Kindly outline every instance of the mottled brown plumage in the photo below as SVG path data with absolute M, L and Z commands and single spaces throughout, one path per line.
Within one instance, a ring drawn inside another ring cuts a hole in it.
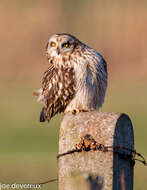
M 46 72 L 45 71 L 42 83 L 42 87 L 45 100 L 45 105 L 42 110 L 40 117 L 40 121 L 50 120 L 51 117 L 58 113 L 64 112 L 65 109 L 68 104 L 69 104 L 73 97 L 75 92 L 75 86 L 74 76 L 74 72 L 73 68 L 62 68 L 64 67 L 58 68 L 54 67 L 54 65 L 50 65 L 50 66 Z
M 104 100 L 105 93 L 107 85 L 107 70 L 106 63 L 103 58 L 98 52 L 87 46 L 71 35 L 67 34 L 55 34 L 50 38 L 46 48 L 46 53 L 49 63 L 49 67 L 45 72 L 43 76 L 42 84 L 42 88 L 33 94 L 38 97 L 38 101 L 41 101 L 44 105 L 41 112 L 40 117 L 40 121 L 44 122 L 45 120 L 50 121 L 51 118 L 58 113 L 65 112 L 63 113 L 72 112 L 89 111 L 94 110 L 98 110 L 102 104 Z

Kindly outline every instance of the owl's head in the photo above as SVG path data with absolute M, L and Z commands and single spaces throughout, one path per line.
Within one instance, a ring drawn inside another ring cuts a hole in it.
M 72 53 L 77 45 L 81 43 L 80 41 L 73 36 L 69 34 L 63 34 L 65 33 L 61 34 L 63 33 L 59 34 L 55 34 L 51 36 L 46 46 L 47 56 L 50 57 L 59 58 L 64 55 L 68 55 Z

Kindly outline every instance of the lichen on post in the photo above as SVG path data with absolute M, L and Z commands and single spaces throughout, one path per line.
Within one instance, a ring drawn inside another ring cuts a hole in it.
M 126 114 L 114 113 L 87 112 L 74 115 L 70 114 L 65 115 L 60 127 L 59 146 L 59 153 L 60 155 L 81 146 L 81 151 L 79 151 L 59 157 L 58 161 L 59 169 L 59 190 L 82 190 L 80 189 L 89 190 L 94 190 L 98 189 L 107 190 L 120 190 L 118 189 L 127 190 L 133 190 L 133 164 L 130 156 L 130 150 L 134 150 L 134 142 L 133 129 L 132 124 L 129 118 Z M 103 145 L 106 147 L 124 147 L 127 149 L 118 149 L 117 152 L 103 150 Z M 90 143 L 83 140 L 81 142 L 82 137 L 84 137 L 88 134 L 92 143 Z M 99 145 L 99 150 L 94 147 Z M 85 149 L 87 145 L 89 149 Z

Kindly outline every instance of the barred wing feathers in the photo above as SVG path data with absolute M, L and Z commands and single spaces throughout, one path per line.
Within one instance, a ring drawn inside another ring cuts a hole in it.
M 76 88 L 75 81 L 75 75 L 74 70 L 73 68 L 65 67 L 56 68 L 53 64 L 51 64 L 44 74 L 42 84 L 42 91 L 44 98 L 44 106 L 40 114 L 40 121 L 43 122 L 46 120 L 49 122 L 52 117 L 58 113 L 64 112 L 64 111 L 66 107 L 70 102 L 73 98 L 75 94 L 75 86 Z

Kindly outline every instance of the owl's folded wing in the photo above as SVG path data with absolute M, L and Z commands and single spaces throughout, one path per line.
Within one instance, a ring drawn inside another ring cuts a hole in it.
M 42 110 L 40 116 L 40 121 L 43 122 L 46 120 L 50 121 L 51 117 L 58 113 L 64 112 L 64 111 L 66 107 L 75 95 L 75 76 L 74 69 L 72 68 L 63 68 L 65 67 L 57 68 L 53 66 L 55 65 L 51 64 L 47 70 L 45 71 L 42 82 L 42 92 L 44 99 L 44 105 L 45 105 Z

